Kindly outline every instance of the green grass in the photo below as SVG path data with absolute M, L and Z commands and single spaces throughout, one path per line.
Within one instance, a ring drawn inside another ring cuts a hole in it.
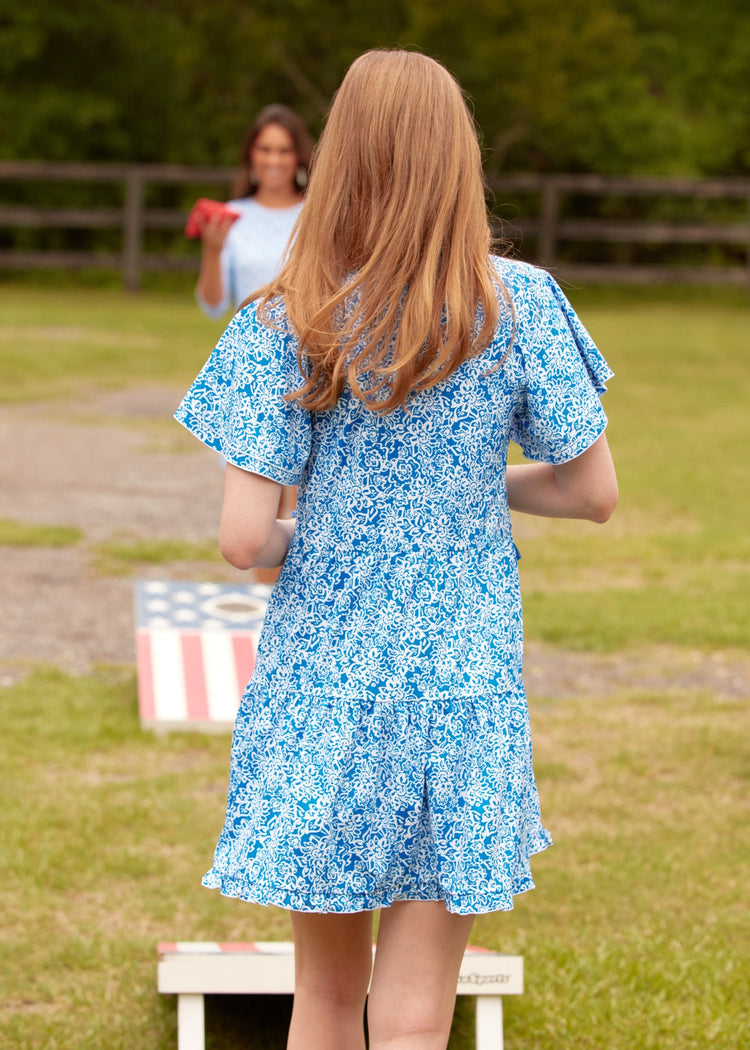
M 216 539 L 199 543 L 176 539 L 161 539 L 122 541 L 106 541 L 96 544 L 92 550 L 96 567 L 103 574 L 120 574 L 145 565 L 164 565 L 179 561 L 192 562 L 223 562 Z
M 61 525 L 40 525 L 27 523 L 9 519 L 0 519 L 0 546 L 29 547 L 59 547 L 72 546 L 81 541 L 83 534 L 77 527 Z
M 43 289 L 13 285 L 0 287 L 0 354 L 3 376 L 0 399 L 8 401 L 72 395 L 89 386 L 117 387 L 142 382 L 184 383 L 200 369 L 222 326 L 205 319 L 189 295 L 152 294 L 135 296 L 116 291 L 93 289 Z
M 718 702 L 706 694 L 676 692 L 535 705 L 534 722 L 537 767 L 544 816 L 557 844 L 533 861 L 538 890 L 517 899 L 515 912 L 479 918 L 472 938 L 478 944 L 525 956 L 526 993 L 505 1005 L 508 1050 L 644 1050 L 735 1049 L 749 1041 L 750 899 L 746 877 L 750 827 L 746 819 L 750 766 L 746 744 L 750 718 L 746 703 Z M 175 1045 L 176 1001 L 155 992 L 155 942 L 160 939 L 286 939 L 290 931 L 285 913 L 232 901 L 200 888 L 223 816 L 229 738 L 191 734 L 156 737 L 138 727 L 135 683 L 131 672 L 108 671 L 82 680 L 42 671 L 1 693 L 4 746 L 0 769 L 4 824 L 1 878 L 5 926 L 0 973 L 0 1043 L 15 1048 L 97 1050 L 165 1050 Z M 283 1046 L 287 1001 L 209 1000 L 209 1048 L 256 1050 Z M 458 1009 L 450 1050 L 473 1047 L 471 1004 L 463 1000 Z
M 750 517 L 750 307 L 747 297 L 714 296 L 707 290 L 683 301 L 640 301 L 621 295 L 586 292 L 576 302 L 587 326 L 617 373 L 603 402 L 610 418 L 608 433 L 620 481 L 620 505 L 606 526 L 517 517 L 517 541 L 524 557 L 521 563 L 527 635 L 572 647 L 612 650 L 654 642 L 702 647 L 747 646 L 750 635 L 750 611 L 746 597 L 750 587 L 750 541 L 746 524 Z

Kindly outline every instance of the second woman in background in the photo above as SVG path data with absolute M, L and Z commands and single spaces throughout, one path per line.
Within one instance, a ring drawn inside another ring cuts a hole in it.
M 286 106 L 274 104 L 266 107 L 258 114 L 244 139 L 240 169 L 232 187 L 232 199 L 228 205 L 241 216 L 234 223 L 229 219 L 217 217 L 204 222 L 201 232 L 202 244 L 201 268 L 196 288 L 196 298 L 201 309 L 210 317 L 220 317 L 231 305 L 234 309 L 253 292 L 270 281 L 277 273 L 293 227 L 301 208 L 312 150 L 312 142 L 302 119 Z

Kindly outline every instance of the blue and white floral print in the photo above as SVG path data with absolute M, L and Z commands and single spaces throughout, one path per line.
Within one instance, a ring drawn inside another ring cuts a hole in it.
M 496 259 L 497 273 L 512 297 L 516 331 L 506 359 L 513 321 L 504 299 L 496 335 L 488 349 L 433 389 L 412 396 L 406 409 L 375 415 L 345 391 L 333 410 L 310 414 L 282 396 L 299 385 L 295 337 L 279 309 L 277 329 L 260 324 L 252 304 L 234 318 L 176 413 L 182 424 L 235 465 L 287 484 L 299 484 L 297 528 L 267 614 L 255 669 L 236 720 L 226 822 L 205 885 L 246 900 L 304 911 L 347 912 L 379 908 L 398 900 L 444 900 L 449 911 L 468 914 L 511 908 L 513 895 L 533 887 L 528 858 L 551 843 L 540 819 L 522 669 L 521 601 L 504 474 L 510 438 L 532 459 L 561 464 L 587 449 L 607 426 L 599 396 L 612 374 L 554 280 L 546 272 L 518 262 Z

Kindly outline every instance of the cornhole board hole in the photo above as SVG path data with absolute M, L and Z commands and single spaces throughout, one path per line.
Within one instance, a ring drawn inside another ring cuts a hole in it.
M 237 585 L 213 583 L 190 583 L 142 579 L 135 583 L 136 638 L 140 719 L 142 727 L 158 730 L 190 729 L 201 730 L 231 730 L 243 691 L 253 671 L 258 642 L 271 588 L 260 584 Z
M 157 986 L 160 993 L 178 994 L 178 1050 L 205 1050 L 204 995 L 209 994 L 294 994 L 294 945 L 290 942 L 223 943 L 219 942 L 171 942 L 158 944 Z M 457 995 L 476 996 L 476 1050 L 503 1050 L 502 996 L 523 994 L 523 957 L 506 955 L 470 946 L 464 954 L 457 986 Z

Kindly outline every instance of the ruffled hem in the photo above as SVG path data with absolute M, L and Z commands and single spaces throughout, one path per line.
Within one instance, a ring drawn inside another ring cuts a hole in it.
M 446 891 L 435 879 L 425 884 L 415 876 L 414 883 L 397 888 L 384 888 L 368 893 L 357 892 L 348 887 L 339 892 L 317 893 L 302 890 L 296 891 L 264 881 L 251 879 L 241 875 L 223 874 L 214 867 L 202 878 L 202 885 L 209 889 L 219 889 L 222 895 L 258 905 L 279 907 L 287 910 L 311 913 L 327 913 L 346 914 L 383 909 L 401 901 L 443 901 L 451 914 L 474 915 L 513 910 L 513 898 L 536 888 L 530 871 L 514 876 L 506 889 L 482 893 Z M 541 827 L 527 847 L 527 859 L 552 845 L 551 835 Z
M 241 899 L 303 911 L 358 911 L 387 907 L 397 899 L 444 900 L 449 910 L 468 915 L 512 908 L 512 896 L 533 887 L 528 859 L 552 841 L 542 824 L 533 773 L 526 704 L 522 690 L 489 697 L 426 703 L 312 702 L 304 695 L 254 695 L 252 687 L 240 710 L 235 728 L 227 817 L 205 885 Z

